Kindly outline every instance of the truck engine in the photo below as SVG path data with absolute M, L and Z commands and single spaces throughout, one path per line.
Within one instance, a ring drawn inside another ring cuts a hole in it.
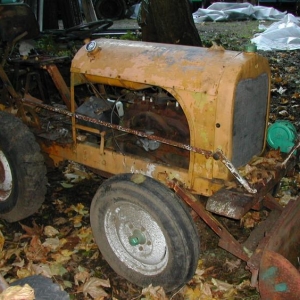
M 189 132 L 186 118 L 176 99 L 161 89 L 153 87 L 148 89 L 137 91 L 132 91 L 115 87 L 108 87 L 108 92 L 104 95 L 107 99 L 97 98 L 91 99 L 77 108 L 76 112 L 81 113 L 90 117 L 94 117 L 95 113 L 95 106 L 91 105 L 87 107 L 87 103 L 109 103 L 106 113 L 106 118 L 104 118 L 105 112 L 103 112 L 101 120 L 114 123 L 130 129 L 144 132 L 149 135 L 153 135 L 186 144 L 189 144 Z M 163 144 L 154 140 L 150 140 L 146 138 L 141 138 L 134 135 L 114 132 L 107 132 L 106 138 L 107 144 L 119 151 L 134 154 L 146 158 L 157 163 L 172 165 L 184 168 L 188 168 L 189 151 L 174 148 L 170 154 L 170 148 L 167 144 Z

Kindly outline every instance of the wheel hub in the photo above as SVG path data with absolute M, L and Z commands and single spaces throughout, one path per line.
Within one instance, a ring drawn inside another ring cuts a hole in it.
M 137 205 L 124 201 L 120 201 L 111 206 L 105 217 L 105 231 L 106 237 L 114 253 L 118 256 L 119 260 L 126 264 L 131 269 L 145 275 L 154 275 L 160 273 L 167 265 L 169 258 L 168 247 L 163 232 L 159 225 L 148 212 Z
M 5 201 L 10 196 L 12 189 L 12 175 L 11 171 L 10 166 L 7 159 L 4 154 L 3 151 L 0 150 L 0 201 Z

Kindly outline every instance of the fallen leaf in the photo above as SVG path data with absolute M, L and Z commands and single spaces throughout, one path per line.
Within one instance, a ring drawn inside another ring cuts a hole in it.
M 75 285 L 79 285 L 79 283 L 85 283 L 90 277 L 90 276 L 89 272 L 85 271 L 84 271 L 77 273 L 74 277 L 74 279 Z
M 152 284 L 147 287 L 142 289 L 142 295 L 143 295 L 147 298 L 145 299 L 158 300 L 167 300 L 164 289 L 160 286 L 153 287 Z
M 59 234 L 59 231 L 53 227 L 51 226 L 46 226 L 44 229 L 44 234 L 48 237 L 53 237 Z
M 61 182 L 61 185 L 62 187 L 68 189 L 66 188 L 71 188 L 75 185 L 69 183 L 63 182 Z
M 73 226 L 76 228 L 81 227 L 82 225 L 82 220 L 83 216 L 81 215 L 77 215 L 73 217 L 69 219 L 69 220 L 73 222 Z
M 33 300 L 35 299 L 34 290 L 27 284 L 23 285 L 25 286 L 11 286 L 9 287 L 1 293 L 0 298 L 0 300 Z
M 16 256 L 17 259 L 21 260 L 21 252 L 24 250 L 21 248 L 14 249 L 14 248 L 12 249 L 8 249 L 5 251 L 3 251 L 4 255 L 4 259 L 7 260 L 11 258 L 12 256 Z
M 5 243 L 5 239 L 1 230 L 0 231 L 0 253 L 3 249 L 4 243 Z
M 60 253 L 53 253 L 51 254 L 51 258 L 55 260 L 57 264 L 58 263 L 65 263 L 70 260 L 73 253 L 72 251 L 65 250 L 61 250 Z
M 212 296 L 211 288 L 209 284 L 206 282 L 204 282 L 201 286 L 201 290 L 204 295 L 205 295 L 205 298 L 202 297 L 202 299 L 206 299 L 208 300 L 210 296 L 211 299 L 215 299 Z
M 69 180 L 71 180 L 71 182 L 78 182 L 84 179 L 88 179 L 92 177 L 92 173 L 87 171 L 85 167 L 75 162 L 70 162 L 66 168 L 64 172 L 64 176 Z
M 254 219 L 256 222 L 260 222 L 261 220 L 260 212 L 258 211 L 255 211 L 251 212 L 251 216 L 253 220 Z
M 53 224 L 58 226 L 61 225 L 62 225 L 68 222 L 68 219 L 66 218 L 60 217 L 55 219 Z
M 139 184 L 143 183 L 146 179 L 146 177 L 142 174 L 133 174 L 131 177 L 131 181 L 137 184 Z
M 94 240 L 91 228 L 89 227 L 83 227 L 77 232 L 77 236 L 80 237 L 80 242 L 76 247 L 76 249 L 81 250 L 89 251 L 92 249 L 98 249 L 97 245 L 94 242 Z
M 43 232 L 43 226 L 38 226 L 35 221 L 32 222 L 33 226 L 34 227 L 30 227 L 22 224 L 20 223 L 19 223 L 24 231 L 27 233 L 25 234 L 23 234 L 19 239 L 24 238 L 36 236 L 41 236 Z
M 30 270 L 23 268 L 18 270 L 17 271 L 17 277 L 20 279 L 33 275 L 34 273 L 33 274 Z
M 242 168 L 239 170 L 240 175 L 244 177 L 256 169 L 256 168 L 248 164 L 246 165 Z
M 83 216 L 88 214 L 89 212 L 82 203 L 78 203 L 75 207 L 75 205 L 71 205 L 71 207 L 65 210 L 67 211 L 64 212 L 74 211 Z
M 211 50 L 219 50 L 224 51 L 225 50 L 223 46 L 218 45 L 215 41 L 212 41 L 212 46 L 208 49 Z
M 238 285 L 235 287 L 239 290 L 243 290 L 243 289 L 251 287 L 251 282 L 248 278 L 247 280 L 244 280 Z
M 30 268 L 34 273 L 34 274 L 38 275 L 42 275 L 46 277 L 51 278 L 53 274 L 52 273 L 48 264 L 44 264 L 40 263 L 42 264 L 32 264 Z
M 233 287 L 227 291 L 223 294 L 223 298 L 226 299 L 235 299 L 235 295 L 236 296 L 238 292 L 236 288 L 234 287 Z
M 56 210 L 60 213 L 63 213 L 65 209 L 65 205 L 64 201 L 62 201 L 58 199 L 54 200 L 52 203 L 56 206 Z M 55 224 L 58 225 L 60 224 Z
M 225 183 L 226 189 L 229 189 L 227 190 L 237 188 L 237 183 L 234 181 L 226 181 Z
M 23 258 L 22 260 L 18 261 L 14 261 L 16 262 L 12 263 L 12 267 L 13 266 L 21 268 L 24 267 L 25 262 Z
M 283 206 L 284 207 L 291 201 L 297 201 L 297 198 L 295 197 L 293 197 L 289 194 L 285 194 L 280 198 L 279 203 L 279 204 Z
M 227 257 L 224 265 L 227 267 L 227 268 L 229 272 L 231 272 L 236 269 L 240 267 L 241 261 L 240 259 L 234 260 L 230 261 L 232 260 L 228 260 Z
M 61 247 L 60 240 L 56 237 L 54 238 L 46 238 L 44 243 L 42 244 L 43 246 L 48 248 L 52 251 L 56 251 L 57 250 Z
M 211 289 L 208 283 L 202 283 L 198 285 L 194 288 L 186 287 L 184 290 L 184 299 L 187 300 L 213 300 L 215 299 L 212 295 Z
M 242 217 L 240 221 L 240 225 L 244 227 L 245 228 L 252 228 L 256 226 L 261 220 L 261 217 L 259 212 L 248 212 Z
M 61 264 L 56 262 L 57 263 L 52 264 L 49 266 L 51 271 L 52 276 L 58 276 L 56 275 L 62 276 L 68 272 L 65 267 Z
M 73 250 L 77 245 L 80 241 L 80 238 L 77 236 L 68 236 L 67 238 L 59 240 L 62 245 L 62 249 L 71 250 Z
M 99 259 L 100 251 L 95 251 L 95 252 L 91 257 L 90 259 L 92 260 L 96 260 Z
M 198 262 L 197 268 L 193 277 L 192 280 L 193 283 L 202 283 L 205 279 L 203 275 L 206 273 L 207 269 L 205 269 L 203 264 L 203 260 L 200 259 Z
M 234 287 L 234 285 L 228 283 L 214 278 L 211 279 L 211 280 L 213 284 L 217 289 L 217 290 L 222 291 L 227 291 Z
M 295 93 L 292 95 L 292 99 L 300 99 L 300 93 Z
M 184 297 L 185 300 L 196 300 L 200 299 L 201 295 L 201 291 L 197 288 L 193 289 L 189 287 L 188 286 L 185 290 Z
M 34 261 L 46 261 L 47 259 L 47 255 L 49 251 L 49 249 L 43 246 L 38 236 L 34 235 L 31 240 L 30 243 L 26 249 L 24 249 L 27 259 Z
M 279 86 L 281 87 L 277 89 L 277 92 L 281 95 L 287 90 L 285 89 L 281 86 Z
M 73 284 L 72 286 L 72 282 L 64 280 L 63 282 L 63 286 L 66 288 L 72 288 Z
M 94 277 L 91 277 L 84 285 L 82 290 L 85 296 L 88 294 L 95 299 L 96 298 L 103 297 L 107 297 L 108 295 L 104 290 L 102 287 L 110 288 L 110 285 L 109 280 L 105 280 Z

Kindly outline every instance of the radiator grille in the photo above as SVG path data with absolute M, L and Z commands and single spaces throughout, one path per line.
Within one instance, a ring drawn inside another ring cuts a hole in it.
M 239 167 L 246 164 L 253 156 L 261 153 L 264 144 L 265 126 L 268 102 L 268 93 L 269 89 L 268 82 L 268 78 L 267 74 L 263 74 L 255 79 L 248 79 L 240 81 L 237 87 L 236 92 L 234 111 L 233 130 L 233 152 L 232 161 L 235 167 Z

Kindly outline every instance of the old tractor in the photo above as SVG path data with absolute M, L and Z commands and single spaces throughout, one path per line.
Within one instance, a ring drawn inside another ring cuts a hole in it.
M 291 201 L 284 209 L 274 198 L 274 193 L 282 177 L 293 170 L 297 162 L 298 136 L 290 123 L 277 123 L 275 130 L 268 131 L 268 119 L 270 100 L 270 71 L 267 60 L 253 51 L 239 52 L 184 46 L 100 38 L 90 40 L 78 50 L 71 63 L 69 80 L 65 80 L 57 66 L 65 61 L 63 57 L 47 57 L 39 55 L 11 57 L 12 49 L 20 41 L 38 36 L 39 32 L 34 16 L 26 5 L 0 5 L 0 35 L 6 46 L 0 70 L 1 86 L 0 139 L 0 216 L 10 222 L 18 221 L 37 211 L 43 201 L 46 188 L 46 171 L 44 160 L 57 166 L 64 161 L 74 161 L 107 178 L 99 188 L 91 203 L 90 218 L 94 238 L 103 256 L 117 273 L 139 286 L 160 285 L 167 291 L 175 290 L 192 278 L 198 264 L 200 240 L 191 212 L 196 212 L 219 237 L 219 245 L 245 262 L 252 274 L 251 283 L 259 289 L 263 299 L 300 299 L 299 250 L 300 201 Z M 269 217 L 253 230 L 247 240 L 240 242 L 230 233 L 217 216 L 240 220 L 249 210 L 261 210 L 263 207 L 269 211 Z M 51 97 L 42 86 L 42 73 L 46 73 L 59 92 L 60 97 Z M 273 148 L 281 151 L 281 155 L 273 156 L 267 145 L 267 138 Z M 80 28 L 80 36 L 91 33 L 90 26 Z

